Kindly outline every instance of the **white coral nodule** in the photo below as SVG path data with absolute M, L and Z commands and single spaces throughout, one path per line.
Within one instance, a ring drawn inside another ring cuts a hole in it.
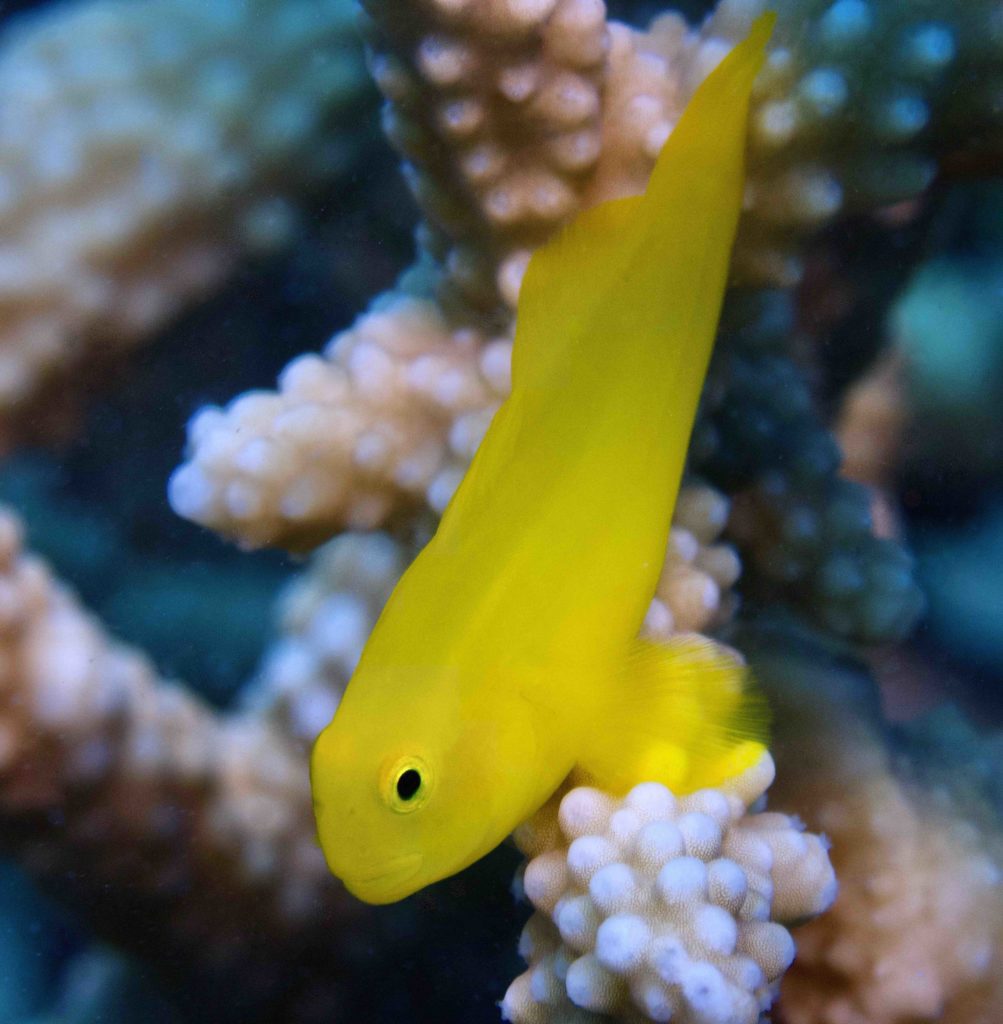
M 785 814 L 748 812 L 748 806 L 764 792 L 773 776 L 772 760 L 768 756 L 731 789 L 703 790 L 678 798 L 656 782 L 638 785 L 619 801 L 593 788 L 574 788 L 561 800 L 555 830 L 552 805 L 516 834 L 516 842 L 532 856 L 526 865 L 522 888 L 536 909 L 522 935 L 520 950 L 530 967 L 511 984 L 501 1004 L 504 1018 L 517 1024 L 593 1021 L 593 1014 L 610 1014 L 625 1020 L 673 1021 L 679 1024 L 755 1024 L 770 1007 L 780 979 L 794 958 L 794 941 L 784 925 L 819 914 L 834 901 L 836 884 L 825 841 Z

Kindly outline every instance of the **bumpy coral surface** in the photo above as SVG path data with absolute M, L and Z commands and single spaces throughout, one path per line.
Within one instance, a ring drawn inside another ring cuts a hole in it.
M 432 301 L 396 295 L 378 304 L 350 329 L 335 336 L 321 356 L 304 355 L 284 369 L 277 392 L 251 392 L 226 409 L 204 408 L 189 425 L 190 460 L 173 474 L 168 492 L 175 511 L 198 522 L 213 524 L 248 546 L 277 543 L 292 547 L 310 546 L 329 535 L 333 518 L 359 530 L 384 523 L 396 500 L 415 506 L 426 498 L 438 512 L 444 509 L 510 384 L 511 339 L 488 339 L 479 329 L 453 327 Z
M 829 906 L 837 889 L 824 842 L 784 814 L 748 813 L 748 806 L 762 795 L 774 775 L 769 756 L 725 790 L 703 790 L 677 799 L 666 787 L 649 783 L 636 786 L 621 802 L 587 787 L 570 790 L 561 800 L 556 822 L 552 803 L 516 834 L 517 841 L 531 856 L 521 882 L 537 911 L 524 929 L 520 950 L 531 966 L 510 987 L 501 1005 L 505 1019 L 518 1022 L 595 1020 L 594 1014 L 611 1014 L 621 1020 L 642 1019 L 698 1024 L 755 1024 L 772 1002 L 778 980 L 794 959 L 794 942 L 784 924 L 814 916 Z
M 721 537 L 729 517 L 730 503 L 724 495 L 708 485 L 692 483 L 681 488 L 676 507 L 664 565 L 645 623 L 645 631 L 651 636 L 664 639 L 676 632 L 702 632 L 721 625 L 734 612 L 737 601 L 732 589 L 742 571 L 737 551 Z
M 384 118 L 388 136 L 408 163 L 410 183 L 426 215 L 422 243 L 441 266 L 464 304 L 490 310 L 497 302 L 498 286 L 514 301 L 528 252 L 580 206 L 584 175 L 593 169 L 601 148 L 602 97 L 609 41 L 604 7 L 600 0 L 544 0 L 459 3 L 426 0 L 405 6 L 392 0 L 366 0 L 375 81 L 389 101 Z
M 108 357 L 137 343 L 185 305 L 219 283 L 241 257 L 288 239 L 295 221 L 290 199 L 330 181 L 354 162 L 367 129 L 354 121 L 367 87 L 348 0 L 268 0 L 242 5 L 223 0 L 87 0 L 26 19 L 6 31 L 0 60 L 0 444 L 10 444 L 9 433 L 25 425 L 25 403 L 32 403 L 30 429 L 37 433 L 39 412 L 51 417 L 63 412 L 38 397 L 39 390 L 110 362 Z
M 608 21 L 601 0 L 367 0 L 372 69 L 387 102 L 384 121 L 423 213 L 418 267 L 324 350 L 293 361 L 277 388 L 203 411 L 191 423 L 187 460 L 171 484 L 171 500 L 186 515 L 245 545 L 306 548 L 349 526 L 400 528 L 399 538 L 355 533 L 322 550 L 280 608 L 280 640 L 236 713 L 217 714 L 110 639 L 61 585 L 20 548 L 15 525 L 0 519 L 0 821 L 3 847 L 50 886 L 78 900 L 103 932 L 251 1004 L 248 1017 L 303 1021 L 373 1018 L 343 1008 L 339 976 L 376 950 L 394 960 L 376 922 L 417 917 L 414 904 L 352 928 L 357 913 L 327 874 L 312 838 L 304 749 L 334 708 L 380 606 L 417 547 L 415 520 L 443 510 L 497 406 L 506 397 L 513 311 L 529 253 L 581 207 L 640 189 L 694 87 L 766 6 L 757 0 L 723 0 L 703 27 L 667 11 L 643 31 Z M 138 0 L 70 7 L 39 28 L 14 36 L 6 57 L 20 53 L 20 111 L 35 111 L 37 136 L 0 107 L 32 176 L 16 195 L 17 238 L 60 242 L 54 269 L 24 290 L 37 250 L 0 261 L 9 324 L 33 344 L 18 400 L 65 367 L 92 361 L 91 338 L 128 345 L 198 288 L 211 286 L 239 254 L 281 235 L 285 208 L 272 203 L 321 180 L 347 153 L 331 154 L 328 117 L 359 84 L 341 2 Z M 793 952 L 787 927 L 831 898 L 832 874 L 823 842 L 784 814 L 757 812 L 767 777 L 731 792 L 674 797 L 648 785 L 623 802 L 577 789 L 558 818 L 556 804 L 519 833 L 532 861 L 523 878 L 537 911 L 523 939 L 531 969 L 512 985 L 504 1005 L 513 1020 L 591 1020 L 614 1011 L 622 1019 L 756 1020 Z M 657 637 L 727 622 L 739 573 L 750 604 L 795 606 L 842 640 L 894 639 L 909 627 L 919 605 L 908 558 L 873 536 L 867 494 L 842 478 L 809 371 L 812 341 L 772 294 L 736 302 L 722 330 L 688 464 L 693 483 L 683 491 L 647 631 Z M 922 196 L 939 159 L 998 141 L 1002 65 L 998 2 L 784 0 L 750 129 L 749 196 L 735 257 L 736 279 L 788 285 L 799 276 L 802 243 L 840 213 Z M 796 934 L 802 955 L 785 977 L 780 1010 L 792 1024 L 995 1024 L 1003 1016 L 998 828 L 929 780 L 918 782 L 889 763 L 884 738 L 804 722 L 802 747 L 785 751 L 770 801 L 831 835 L 844 892 L 828 915 Z M 455 880 L 479 920 L 504 915 L 467 877 Z M 49 113 L 70 130 L 80 109 L 79 154 L 49 138 Z M 118 197 L 136 200 L 125 214 L 92 184 L 108 177 Z M 152 182 L 135 170 L 142 146 L 154 154 Z
M 751 587 L 762 602 L 788 601 L 806 608 L 828 631 L 866 643 L 899 638 L 907 633 L 923 604 L 912 576 L 912 560 L 898 544 L 874 536 L 870 492 L 840 474 L 841 452 L 822 420 L 803 372 L 785 351 L 795 330 L 791 305 L 778 293 L 738 294 L 728 308 L 690 448 L 691 466 L 734 497 L 727 533 L 738 545 Z
M 755 278 L 790 284 L 801 274 L 796 241 L 838 213 L 877 207 L 921 194 L 937 173 L 937 158 L 974 146 L 995 147 L 1002 127 L 996 96 L 1003 81 L 1003 50 L 998 5 L 989 0 L 958 3 L 870 0 L 722 0 L 704 28 L 702 45 L 718 53 L 745 33 L 752 18 L 767 6 L 779 12 L 775 50 L 761 82 L 760 103 L 752 118 L 748 218 L 736 252 L 737 263 Z
M 411 184 L 427 216 L 425 244 L 467 301 L 490 303 L 493 290 L 512 307 L 529 250 L 581 205 L 642 189 L 658 152 L 702 78 L 747 31 L 754 17 L 769 5 L 780 14 L 773 51 L 760 81 L 753 121 L 747 213 L 736 251 L 737 267 L 756 280 L 790 284 L 800 274 L 796 242 L 846 208 L 861 209 L 916 195 L 930 183 L 939 154 L 965 144 L 972 126 L 1000 128 L 994 98 L 999 83 L 1001 50 L 994 4 L 985 0 L 945 11 L 930 3 L 806 0 L 724 0 L 701 30 L 692 30 L 680 16 L 666 12 L 644 32 L 605 20 L 602 0 L 534 0 L 528 3 L 424 1 L 405 6 L 382 0 L 366 0 L 376 52 L 375 78 L 387 98 L 389 135 L 412 168 Z M 954 100 L 954 90 L 972 81 L 978 85 L 963 107 Z
M 1001 993 L 994 991 L 1000 970 L 1003 933 L 1003 842 L 935 794 L 903 783 L 885 770 L 877 770 L 865 782 L 838 796 L 834 792 L 810 814 L 815 827 L 824 828 L 834 844 L 833 860 L 843 887 L 830 914 L 798 932 L 798 966 L 784 986 L 784 1018 L 792 1024 L 899 1024 L 937 1020 L 988 1021 L 1003 1011 Z
M 347 533 L 317 551 L 308 570 L 288 585 L 278 604 L 277 624 L 278 637 L 269 648 L 257 676 L 242 696 L 245 705 L 277 722 L 286 734 L 298 739 L 306 749 L 331 719 L 379 613 L 415 551 L 384 534 Z

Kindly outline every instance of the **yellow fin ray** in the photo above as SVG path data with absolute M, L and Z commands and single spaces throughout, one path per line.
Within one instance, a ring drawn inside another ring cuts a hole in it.
M 681 635 L 664 644 L 638 639 L 631 647 L 619 679 L 615 680 L 601 719 L 576 770 L 578 777 L 613 793 L 621 793 L 642 781 L 660 781 L 678 794 L 720 785 L 754 765 L 766 750 L 769 714 L 765 699 L 753 688 L 747 670 L 732 652 L 700 635 Z

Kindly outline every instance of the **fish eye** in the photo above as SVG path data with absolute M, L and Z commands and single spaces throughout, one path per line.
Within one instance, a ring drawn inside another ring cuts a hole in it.
M 384 798 L 392 809 L 399 813 L 408 813 L 423 805 L 430 794 L 432 779 L 432 774 L 428 765 L 419 757 L 411 755 L 397 760 L 383 778 L 383 788 Z
M 409 801 L 414 798 L 420 789 L 422 784 L 422 777 L 418 770 L 414 768 L 409 768 L 400 773 L 396 781 L 396 791 L 399 798 L 403 801 Z

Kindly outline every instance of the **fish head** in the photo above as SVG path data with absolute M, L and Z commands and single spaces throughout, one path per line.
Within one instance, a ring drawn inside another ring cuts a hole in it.
M 316 741 L 311 760 L 311 777 L 319 840 L 330 868 L 352 894 L 371 904 L 393 903 L 468 866 L 501 842 L 521 820 L 513 805 L 526 802 L 518 792 L 521 767 L 529 773 L 524 729 L 512 724 L 511 717 L 492 707 L 488 713 L 440 696 L 457 688 L 431 685 L 417 690 L 390 687 L 398 701 L 376 701 L 388 689 L 380 680 L 354 678 L 334 719 Z M 413 700 L 401 701 L 401 692 L 412 693 Z
M 434 799 L 438 785 L 437 761 L 426 746 L 416 741 L 375 746 L 360 737 L 349 735 L 337 717 L 315 743 L 311 763 L 315 813 L 320 843 L 330 869 L 356 897 L 373 904 L 389 903 L 403 898 L 427 884 L 428 835 L 436 816 Z

